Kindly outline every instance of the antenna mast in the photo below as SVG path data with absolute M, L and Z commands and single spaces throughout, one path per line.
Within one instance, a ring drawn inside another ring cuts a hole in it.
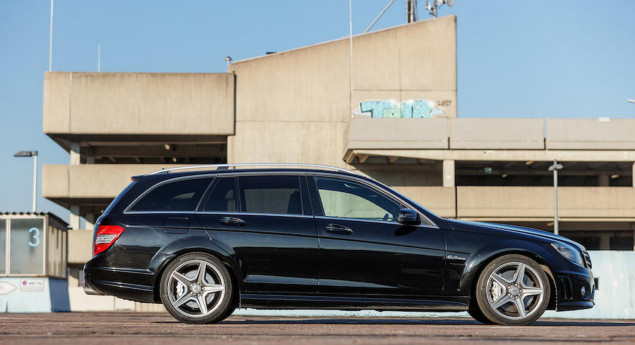
M 418 20 L 417 11 L 417 0 L 407 0 L 407 23 L 410 23 L 415 22 Z

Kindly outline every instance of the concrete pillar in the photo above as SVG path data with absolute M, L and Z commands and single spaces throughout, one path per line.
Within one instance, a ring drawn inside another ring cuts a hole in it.
M 90 147 L 86 150 L 85 158 L 86 160 L 86 164 L 95 164 L 95 159 L 94 154 L 95 152 L 94 148 Z
M 87 213 L 84 217 L 86 222 L 85 223 L 85 229 L 91 230 L 94 228 L 95 218 L 94 214 L 92 213 Z
M 600 250 L 609 250 L 610 248 L 610 234 L 609 234 L 604 233 L 600 234 Z
M 77 165 L 81 164 L 80 145 L 79 143 L 71 143 L 70 150 L 70 165 Z
M 81 220 L 79 213 L 79 205 L 71 205 L 70 208 L 69 227 L 74 230 L 79 230 L 80 228 L 80 218 Z
M 608 187 L 609 185 L 609 175 L 607 174 L 601 174 L 603 175 L 599 175 L 599 186 L 604 187 Z
M 455 187 L 455 161 L 453 160 L 444 160 L 443 163 L 443 187 Z

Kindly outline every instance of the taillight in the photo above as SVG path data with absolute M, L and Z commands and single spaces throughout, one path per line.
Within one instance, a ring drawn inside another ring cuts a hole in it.
M 98 228 L 94 244 L 93 255 L 96 255 L 108 249 L 117 239 L 123 232 L 124 228 L 120 226 L 103 225 Z

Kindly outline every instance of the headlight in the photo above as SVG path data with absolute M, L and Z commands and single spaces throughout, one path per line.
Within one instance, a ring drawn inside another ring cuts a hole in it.
M 579 250 L 574 247 L 564 243 L 557 243 L 555 242 L 550 244 L 562 255 L 567 259 L 572 262 L 581 266 L 584 266 L 583 258 Z

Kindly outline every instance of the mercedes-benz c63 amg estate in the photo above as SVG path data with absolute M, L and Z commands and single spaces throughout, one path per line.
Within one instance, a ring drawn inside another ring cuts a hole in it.
M 95 224 L 94 256 L 84 267 L 86 291 L 142 302 L 161 303 L 176 319 L 190 323 L 210 323 L 222 321 L 237 308 L 294 308 L 357 310 L 364 309 L 410 311 L 466 311 L 480 322 L 507 325 L 524 325 L 536 321 L 546 309 L 567 310 L 592 308 L 597 282 L 592 275 L 590 257 L 582 246 L 568 239 L 543 231 L 497 224 L 475 223 L 441 218 L 405 196 L 370 178 L 339 168 L 303 165 L 222 165 L 196 169 L 170 169 L 132 178 L 133 182 L 112 202 Z

